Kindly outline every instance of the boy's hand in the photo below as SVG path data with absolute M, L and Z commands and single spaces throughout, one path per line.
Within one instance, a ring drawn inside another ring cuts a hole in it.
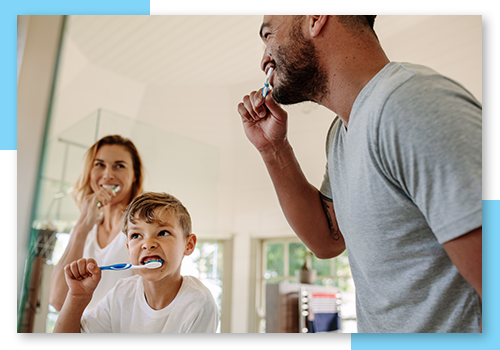
M 54 328 L 53 333 L 76 333 L 80 332 L 80 320 L 85 309 L 92 298 L 93 293 L 97 286 L 101 278 L 101 272 L 95 260 L 82 258 L 69 264 L 64 267 L 64 271 L 65 279 L 69 289 Z
M 101 278 L 101 271 L 97 263 L 94 259 L 87 259 L 83 258 L 69 264 L 64 267 L 65 278 L 69 289 L 68 294 L 74 297 L 91 299 L 94 291 L 96 288 Z

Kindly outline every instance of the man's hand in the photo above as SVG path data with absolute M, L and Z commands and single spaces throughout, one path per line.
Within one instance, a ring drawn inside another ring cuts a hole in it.
M 243 101 L 238 106 L 238 111 L 241 117 L 246 135 L 260 153 L 269 173 L 285 216 L 291 227 L 304 244 L 319 258 L 326 259 L 339 255 L 345 250 L 345 243 L 336 221 L 332 201 L 323 201 L 318 190 L 308 182 L 295 156 L 292 148 L 287 139 L 287 113 L 274 100 L 269 93 L 264 100 L 259 89 L 243 97 Z
M 287 132 L 287 112 L 282 109 L 273 99 L 270 92 L 265 99 L 261 96 L 262 88 L 258 91 L 254 91 L 243 97 L 243 102 L 239 103 L 238 108 L 238 112 L 242 118 L 244 129 L 247 137 L 254 146 L 261 152 L 271 150 L 271 151 L 281 147 L 286 138 Z
M 69 264 L 64 267 L 65 278 L 69 289 L 68 293 L 77 298 L 91 299 L 94 291 L 96 289 L 101 277 L 101 271 L 97 263 L 94 259 L 87 259 L 83 258 Z

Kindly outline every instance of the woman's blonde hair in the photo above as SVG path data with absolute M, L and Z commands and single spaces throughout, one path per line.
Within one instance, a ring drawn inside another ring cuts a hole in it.
M 135 197 L 143 192 L 143 167 L 141 158 L 135 146 L 132 141 L 119 135 L 110 135 L 102 138 L 87 150 L 84 158 L 83 169 L 76 183 L 73 187 L 72 195 L 78 208 L 81 208 L 84 197 L 94 192 L 90 185 L 90 175 L 97 152 L 103 145 L 117 145 L 125 147 L 128 151 L 132 158 L 135 181 L 132 186 L 131 195 L 128 202 L 132 201 Z

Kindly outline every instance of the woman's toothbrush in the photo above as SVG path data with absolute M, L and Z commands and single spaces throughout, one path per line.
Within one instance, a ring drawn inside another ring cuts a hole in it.
M 268 94 L 270 90 L 269 82 L 271 74 L 272 73 L 274 68 L 272 67 L 271 66 L 268 70 L 266 78 L 262 92 L 262 95 L 265 99 Z
M 154 269 L 158 268 L 162 266 L 162 262 L 158 261 L 152 261 L 150 262 L 149 262 L 144 265 L 134 265 L 127 263 L 122 263 L 105 266 L 100 266 L 101 271 L 102 270 L 109 270 L 120 271 L 130 269 Z
M 108 190 L 110 190 L 115 194 L 120 190 L 120 186 L 118 185 L 103 185 L 102 187 Z
M 103 185 L 101 186 L 107 190 L 110 190 L 115 194 L 119 191 L 121 187 L 118 185 Z M 96 204 L 98 208 L 100 208 L 102 207 L 102 203 L 100 201 Z

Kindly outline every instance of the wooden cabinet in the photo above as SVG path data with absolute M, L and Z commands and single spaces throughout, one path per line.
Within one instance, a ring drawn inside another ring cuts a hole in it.
M 287 283 L 281 283 L 277 284 L 270 284 L 266 285 L 266 333 L 298 333 L 303 332 L 304 325 L 307 329 L 307 319 L 311 317 L 309 311 L 315 312 L 309 308 L 311 307 L 312 296 L 330 297 L 330 301 L 333 301 L 338 317 L 338 306 L 339 302 L 337 289 L 332 287 L 319 286 L 307 284 Z M 329 311 L 332 311 L 332 304 L 330 303 Z M 303 290 L 305 295 L 300 295 Z

